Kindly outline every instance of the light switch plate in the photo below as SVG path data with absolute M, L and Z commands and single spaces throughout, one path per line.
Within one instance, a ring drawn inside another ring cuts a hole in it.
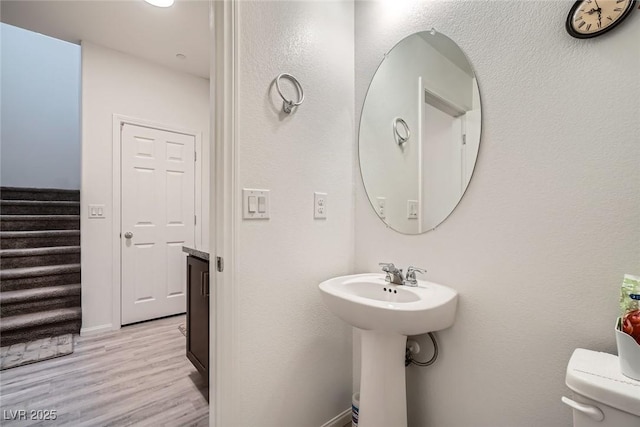
M 378 215 L 381 219 L 385 219 L 386 217 L 386 197 L 377 197 L 376 200 L 376 208 L 375 206 Z
M 97 219 L 102 218 L 102 219 L 106 217 L 105 214 L 106 210 L 104 204 L 89 204 L 88 207 L 88 217 L 91 219 Z
M 268 219 L 270 216 L 270 203 L 269 190 L 259 189 L 249 189 L 245 188 L 243 191 L 243 219 Z
M 327 219 L 327 193 L 314 192 L 314 219 Z
M 408 200 L 407 205 L 407 218 L 410 219 L 418 219 L 418 201 L 416 200 Z

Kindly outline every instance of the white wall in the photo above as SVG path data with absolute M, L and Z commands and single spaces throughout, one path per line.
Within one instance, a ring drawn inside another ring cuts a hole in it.
M 0 181 L 3 186 L 74 189 L 80 189 L 80 46 L 2 23 L 0 27 L 1 75 L 1 168 Z
M 82 250 L 82 289 L 83 333 L 119 326 L 119 317 L 113 318 L 112 294 L 113 288 L 112 255 L 113 223 L 115 213 L 112 206 L 113 188 L 113 114 L 118 114 L 185 129 L 200 131 L 202 135 L 202 166 L 209 165 L 209 80 L 178 72 L 107 48 L 83 41 L 82 46 L 82 213 L 81 228 Z M 209 200 L 208 167 L 203 167 L 202 180 L 202 227 L 197 235 L 208 236 Z M 88 219 L 88 204 L 106 204 L 106 219 Z M 208 238 L 201 241 L 206 251 Z
M 356 115 L 360 110 L 368 83 L 382 54 L 407 34 L 433 27 L 454 39 L 468 55 L 476 71 L 482 97 L 483 131 L 476 171 L 458 208 L 437 230 L 420 236 L 403 236 L 386 228 L 371 209 L 361 183 L 356 183 L 356 272 L 376 271 L 379 260 L 428 267 L 427 279 L 454 287 L 461 293 L 456 325 L 438 334 L 441 349 L 439 361 L 430 368 L 408 368 L 409 426 L 484 427 L 571 426 L 571 411 L 559 401 L 568 390 L 563 383 L 567 361 L 576 346 L 615 353 L 613 326 L 617 312 L 619 285 L 624 273 L 638 273 L 640 254 L 640 167 L 640 85 L 637 78 L 640 67 L 640 13 L 635 12 L 616 31 L 592 40 L 577 40 L 568 36 L 563 27 L 569 5 L 564 2 L 430 2 L 356 3 Z M 429 342 L 422 337 L 425 358 L 429 357 Z
M 319 426 L 351 406 L 351 328 L 332 314 L 321 302 L 317 284 L 328 278 L 351 273 L 353 266 L 354 209 L 353 204 L 354 119 L 353 112 L 353 2 L 300 2 L 239 2 L 238 125 L 238 192 L 242 187 L 271 189 L 271 216 L 269 220 L 238 221 L 236 290 L 238 306 L 236 377 L 240 398 L 240 411 L 234 419 L 237 426 L 279 427 L 292 425 Z M 305 92 L 305 101 L 293 115 L 281 113 L 282 102 L 272 86 L 275 77 L 285 71 L 299 78 Z M 313 191 L 328 192 L 328 219 L 313 220 Z

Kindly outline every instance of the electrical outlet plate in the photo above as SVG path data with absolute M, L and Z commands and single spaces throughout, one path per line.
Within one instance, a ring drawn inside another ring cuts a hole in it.
M 410 219 L 418 219 L 418 201 L 416 200 L 408 200 L 407 203 L 407 218 Z
M 243 219 L 268 219 L 270 216 L 270 203 L 269 190 L 259 189 L 249 189 L 245 188 L 243 191 Z
M 327 219 L 327 193 L 314 192 L 314 219 Z
M 385 219 L 386 217 L 386 197 L 377 197 L 376 200 L 376 210 L 378 215 L 381 219 Z

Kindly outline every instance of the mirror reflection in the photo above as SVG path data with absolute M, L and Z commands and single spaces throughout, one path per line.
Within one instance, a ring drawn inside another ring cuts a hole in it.
M 481 128 L 481 113 L 480 96 L 475 74 L 465 54 L 450 38 L 433 30 L 414 34 L 400 41 L 384 58 L 370 84 L 362 110 L 359 134 L 359 156 L 361 172 L 368 197 L 378 216 L 390 227 L 404 234 L 417 234 L 433 229 L 450 215 L 460 201 L 471 179 L 479 147 Z

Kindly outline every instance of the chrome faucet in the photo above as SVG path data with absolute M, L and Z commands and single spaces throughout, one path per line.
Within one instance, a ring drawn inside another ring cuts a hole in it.
M 392 284 L 409 286 L 414 287 L 418 286 L 418 282 L 416 278 L 416 273 L 426 273 L 427 270 L 411 266 L 407 270 L 406 277 L 403 276 L 402 269 L 397 269 L 393 263 L 379 263 L 383 270 L 386 274 L 385 281 L 386 281 Z
M 404 279 L 402 269 L 397 269 L 393 263 L 379 263 L 382 269 L 386 273 L 385 281 L 386 281 L 392 284 L 400 285 L 404 284 Z

